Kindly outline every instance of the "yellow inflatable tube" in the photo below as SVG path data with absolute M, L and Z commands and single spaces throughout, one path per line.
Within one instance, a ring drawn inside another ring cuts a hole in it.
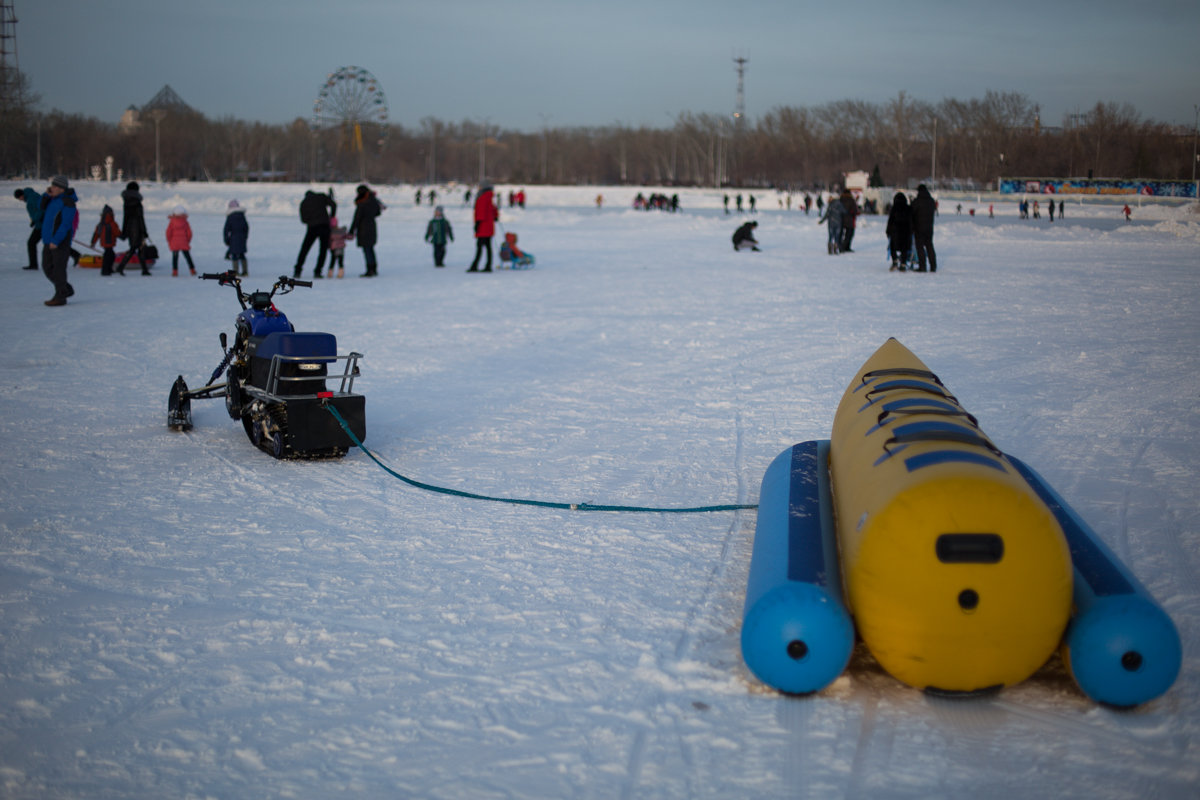
M 896 339 L 889 339 L 864 365 L 840 401 L 832 429 L 830 463 L 837 532 L 847 603 L 859 633 L 874 657 L 894 677 L 912 686 L 937 692 L 966 693 L 989 690 L 1022 681 L 1038 669 L 1057 648 L 1068 620 L 1072 593 L 1072 566 L 1065 538 L 1052 512 L 927 367 Z

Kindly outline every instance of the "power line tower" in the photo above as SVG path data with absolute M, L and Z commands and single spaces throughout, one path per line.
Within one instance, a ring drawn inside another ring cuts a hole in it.
M 6 0 L 0 3 L 0 102 L 6 112 L 18 99 L 17 94 L 20 88 L 18 55 L 17 50 L 15 9 L 12 2 Z
M 736 65 L 738 79 L 737 86 L 736 103 L 734 115 L 735 124 L 739 130 L 744 126 L 745 113 L 744 94 L 744 80 L 745 66 L 750 59 L 740 56 L 736 56 L 733 60 Z

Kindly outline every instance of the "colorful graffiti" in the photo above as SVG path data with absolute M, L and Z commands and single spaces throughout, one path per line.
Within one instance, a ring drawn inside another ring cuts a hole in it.
M 1195 182 L 1171 180 L 1152 181 L 1117 179 L 1054 179 L 1011 178 L 1000 180 L 1000 193 L 1032 194 L 1124 195 L 1135 194 L 1160 197 L 1197 198 L 1197 186 Z

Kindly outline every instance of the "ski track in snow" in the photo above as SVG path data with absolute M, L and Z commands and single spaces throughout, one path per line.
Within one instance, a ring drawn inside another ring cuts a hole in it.
M 365 356 L 358 388 L 367 396 L 367 445 L 398 473 L 448 488 L 512 498 L 668 507 L 755 502 L 765 466 L 791 443 L 828 436 L 835 407 L 854 371 L 889 336 L 897 336 L 935 370 L 998 445 L 1036 466 L 1173 615 L 1184 642 L 1184 671 L 1167 695 L 1130 712 L 1096 706 L 1079 693 L 1056 656 L 1029 680 L 994 697 L 958 702 L 924 696 L 892 680 L 860 645 L 844 675 L 815 697 L 783 697 L 756 682 L 741 661 L 738 638 L 756 515 L 748 511 L 688 515 L 595 513 L 524 507 L 425 493 L 392 478 L 357 450 L 338 461 L 278 462 L 253 448 L 219 399 L 194 402 L 195 429 L 181 434 L 165 429 L 166 394 L 177 373 L 199 386 L 220 359 L 217 332 L 230 331 L 237 306 L 230 290 L 170 274 L 165 259 L 150 279 L 71 269 L 77 294 L 64 309 L 45 309 L 49 282 L 21 269 L 28 227 L 22 204 L 0 205 L 4 350 L 0 350 L 0 491 L 0 797 L 529 798 L 926 797 L 1193 798 L 1200 784 L 1200 501 L 1197 497 L 1200 377 L 1200 217 L 1179 207 L 1140 205 L 1126 224 L 1117 205 L 1069 203 L 1066 222 L 1017 221 L 1014 203 L 996 203 L 997 219 L 942 214 L 937 227 L 938 276 L 887 274 L 881 217 L 862 217 L 853 254 L 824 256 L 824 227 L 760 194 L 760 253 L 732 253 L 728 236 L 745 215 L 724 215 L 719 192 L 683 189 L 680 215 L 629 210 L 635 188 L 529 188 L 529 209 L 502 209 L 501 220 L 539 260 L 534 270 L 468 277 L 471 221 L 460 195 L 441 195 L 456 235 L 444 270 L 435 270 L 422 235 L 431 210 L 412 206 L 412 187 L 383 187 L 379 280 L 322 281 L 276 300 L 300 330 L 327 330 Z M 199 271 L 219 271 L 225 203 L 237 196 L 251 221 L 249 289 L 289 272 L 303 232 L 295 210 L 306 186 L 150 183 L 144 187 L 150 232 L 164 252 L 166 215 L 178 203 L 190 209 Z M 121 207 L 117 185 L 80 184 L 83 240 L 104 204 Z M 361 272 L 361 252 L 349 246 L 347 275 Z

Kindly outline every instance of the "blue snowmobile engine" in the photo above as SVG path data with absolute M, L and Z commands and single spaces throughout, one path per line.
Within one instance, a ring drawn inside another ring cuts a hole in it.
M 293 332 L 294 328 L 283 313 L 277 309 L 270 303 L 269 294 L 264 292 L 257 292 L 250 296 L 252 303 L 258 295 L 267 295 L 267 306 L 263 308 L 253 305 L 239 313 L 237 317 L 239 327 L 244 325 L 250 336 L 262 337 L 275 332 Z

